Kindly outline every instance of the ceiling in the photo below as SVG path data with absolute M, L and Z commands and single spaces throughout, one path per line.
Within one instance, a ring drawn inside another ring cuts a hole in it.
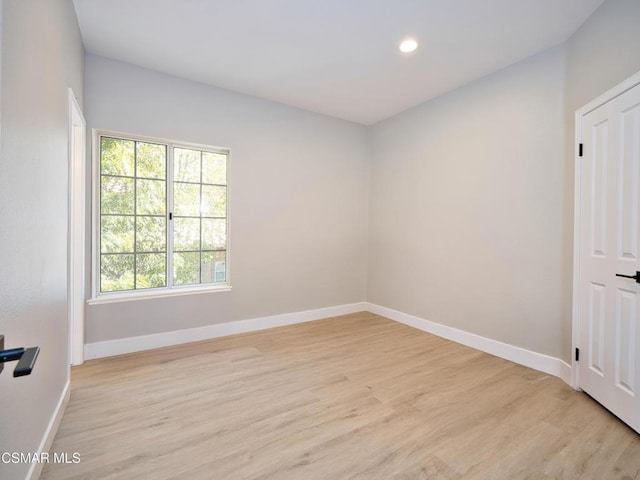
M 418 104 L 566 40 L 604 0 L 74 0 L 82 36 L 88 52 L 204 83 L 367 125 L 373 124 Z M 414 37 L 420 44 L 414 54 L 399 54 L 398 45 L 406 37 Z

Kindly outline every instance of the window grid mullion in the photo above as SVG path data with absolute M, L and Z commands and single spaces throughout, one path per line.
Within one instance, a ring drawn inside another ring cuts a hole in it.
M 199 264 L 199 284 L 202 284 L 202 249 L 203 245 L 202 232 L 203 198 L 203 187 L 202 183 L 203 179 L 203 154 L 200 150 L 200 187 L 199 185 L 200 193 L 200 203 L 199 234 Z
M 102 143 L 101 139 L 98 143 L 99 147 L 98 163 L 99 163 L 98 174 L 98 199 L 99 197 L 98 206 L 98 227 L 96 235 L 98 239 L 97 244 L 98 252 L 97 256 L 99 265 L 93 268 L 97 268 L 97 274 L 95 275 L 98 286 L 97 287 L 97 292 L 102 292 L 102 223 L 103 219 L 102 212 L 103 199 L 102 190 L 102 182 L 103 178 L 102 171 Z
M 165 218 L 166 215 L 150 214 L 130 214 L 110 213 L 104 213 L 100 215 L 106 217 L 132 217 L 136 216 L 144 218 Z
M 137 291 L 137 216 L 138 212 L 137 207 L 137 147 L 138 143 L 136 140 L 134 143 L 134 233 L 134 243 L 133 247 L 134 253 L 134 261 L 133 265 L 134 271 L 134 285 L 133 289 Z
M 221 248 L 219 249 L 213 249 L 193 250 L 181 250 L 175 252 L 177 253 L 196 253 L 200 252 L 204 253 L 225 252 L 227 248 Z M 127 254 L 127 252 L 122 252 L 122 254 Z M 116 254 L 121 254 L 119 253 L 113 253 Z M 157 253 L 155 252 L 150 252 L 153 253 Z
M 163 251 L 140 251 L 138 252 L 102 252 L 101 255 L 104 256 L 125 255 L 146 254 L 164 254 L 167 252 Z M 219 250 L 222 251 L 224 250 Z
M 173 288 L 174 284 L 174 264 L 173 260 L 174 248 L 174 220 L 173 222 L 174 201 L 174 146 L 170 143 L 167 147 L 167 175 L 168 179 L 167 186 L 167 227 L 166 231 L 167 239 L 167 288 Z
M 207 219 L 214 219 L 225 220 L 226 218 L 227 217 L 221 216 L 203 216 L 205 215 L 199 216 L 179 215 L 174 215 L 174 218 L 196 219 L 200 218 Z
M 113 174 L 112 173 L 106 174 L 102 174 L 101 172 L 101 176 L 111 177 L 115 178 L 132 179 L 136 179 L 156 181 L 161 181 L 166 180 L 162 178 L 146 177 L 141 177 L 123 175 Z M 225 186 L 223 185 L 215 185 L 218 186 Z M 144 143 L 148 143 L 146 142 L 141 142 Z
M 175 182 L 178 183 L 196 185 L 200 185 L 200 184 L 208 186 L 213 186 L 222 187 L 226 188 L 228 186 L 225 184 L 220 184 L 203 182 L 203 181 L 199 182 L 184 180 L 179 180 Z M 159 179 L 149 178 L 149 180 L 157 180 Z M 132 178 L 130 177 L 122 176 L 124 177 L 122 178 Z M 200 152 L 201 154 L 205 152 Z M 115 176 L 117 175 L 112 175 Z M 202 174 L 201 177 L 202 179 Z

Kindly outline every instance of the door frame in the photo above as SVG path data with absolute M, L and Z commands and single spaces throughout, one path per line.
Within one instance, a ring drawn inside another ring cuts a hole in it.
M 581 203 L 582 199 L 581 183 L 582 179 L 582 157 L 580 156 L 579 145 L 583 143 L 583 136 L 582 125 L 584 116 L 617 97 L 640 84 L 640 71 L 630 77 L 582 107 L 575 111 L 575 119 L 574 184 L 574 228 L 573 289 L 572 312 L 572 369 L 571 384 L 574 389 L 581 390 L 579 386 L 579 366 L 575 356 L 576 349 L 580 348 L 580 340 L 581 328 L 579 316 L 579 303 L 580 259 L 580 236 L 582 217 Z
M 70 365 L 81 365 L 84 361 L 85 300 L 85 267 L 86 263 L 85 252 L 86 200 L 86 121 L 73 90 L 69 87 L 69 115 L 68 152 L 69 158 L 68 191 L 68 259 L 67 273 L 68 329 L 69 338 L 68 359 Z M 74 132 L 79 128 L 81 133 L 81 142 L 76 144 Z

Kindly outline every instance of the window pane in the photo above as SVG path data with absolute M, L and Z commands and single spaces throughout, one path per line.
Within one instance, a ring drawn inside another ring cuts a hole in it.
M 137 169 L 136 176 L 139 177 L 165 179 L 166 177 L 166 147 L 162 145 L 148 143 L 136 142 L 136 149 Z
M 226 249 L 226 219 L 210 219 L 204 218 L 202 221 L 202 250 L 211 250 Z
M 201 182 L 201 151 L 174 148 L 174 181 L 195 182 Z
M 176 148 L 164 141 L 140 141 L 100 136 L 100 207 L 96 214 L 100 223 L 99 292 L 108 292 L 209 283 L 223 283 L 228 280 L 226 259 L 227 241 L 227 153 L 205 152 L 195 148 Z M 172 207 L 173 221 L 168 220 L 168 205 Z M 174 278 L 168 278 L 170 269 Z
M 120 255 L 108 255 L 101 255 L 101 292 L 107 292 L 125 290 L 130 290 L 134 289 L 134 254 Z
M 200 185 L 180 183 L 174 183 L 174 214 L 180 216 L 200 216 Z
M 200 219 L 184 218 L 174 218 L 174 251 L 187 251 L 200 250 Z
M 165 215 L 165 202 L 165 189 L 166 181 L 150 180 L 146 180 L 136 179 L 137 190 L 136 192 L 137 214 L 142 215 L 146 214 L 153 215 Z
M 138 254 L 136 258 L 136 288 L 138 289 L 162 287 L 166 286 L 166 257 L 164 253 L 159 254 Z
M 134 180 L 129 178 L 112 177 L 108 176 L 101 176 L 101 213 L 128 214 L 134 214 Z
M 202 216 L 209 216 L 226 217 L 226 187 L 203 185 L 202 188 Z
M 124 140 L 105 137 L 101 137 L 101 173 L 111 175 L 134 176 L 134 148 L 135 142 L 128 140 Z
M 200 280 L 200 253 L 174 253 L 174 282 L 176 285 L 197 284 Z
M 141 252 L 162 252 L 166 251 L 166 230 L 165 226 L 166 222 L 166 217 L 138 217 L 137 221 L 136 242 L 136 251 Z
M 214 184 L 226 185 L 226 163 L 227 157 L 226 155 L 207 152 L 202 152 L 202 182 Z
M 221 251 L 219 252 L 202 252 L 202 283 L 209 283 L 226 282 L 226 251 Z
M 126 253 L 134 251 L 134 217 L 128 216 L 101 216 L 101 231 L 100 244 L 102 253 Z

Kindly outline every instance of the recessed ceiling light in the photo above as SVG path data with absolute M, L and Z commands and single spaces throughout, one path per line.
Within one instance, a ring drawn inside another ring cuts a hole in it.
M 409 53 L 415 51 L 418 45 L 416 41 L 413 39 L 406 39 L 400 44 L 399 48 L 401 52 L 405 53 Z

